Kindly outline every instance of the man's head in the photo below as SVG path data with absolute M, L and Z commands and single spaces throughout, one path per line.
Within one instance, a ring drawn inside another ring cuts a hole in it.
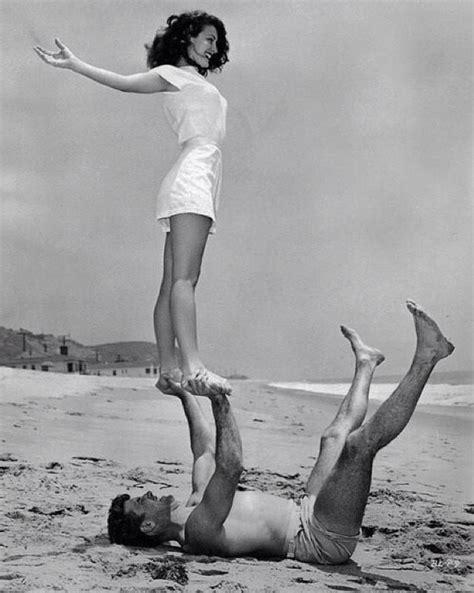
M 108 533 L 110 542 L 120 544 L 135 546 L 154 546 L 172 539 L 173 533 L 171 518 L 172 507 L 178 506 L 173 496 L 164 496 L 159 499 L 150 492 L 140 497 L 132 498 L 127 494 L 118 495 L 112 502 L 108 516 Z

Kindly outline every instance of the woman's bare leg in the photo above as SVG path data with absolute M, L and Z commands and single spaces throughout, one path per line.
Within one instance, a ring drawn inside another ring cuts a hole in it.
M 172 264 L 172 257 L 170 235 L 171 234 L 167 233 L 165 243 L 163 261 L 163 275 L 158 297 L 154 311 L 154 327 L 159 356 L 160 374 L 156 387 L 165 393 L 169 394 L 173 393 L 169 385 L 169 378 L 179 382 L 181 379 L 181 372 L 179 369 L 176 347 L 176 342 L 171 313 Z
M 353 330 L 341 325 L 341 332 L 349 341 L 355 356 L 355 373 L 348 393 L 342 402 L 334 420 L 323 433 L 320 444 L 320 450 L 317 461 L 310 475 L 306 488 L 308 494 L 317 496 L 321 488 L 337 461 L 343 449 L 347 436 L 361 425 L 367 413 L 369 390 L 375 368 L 383 362 L 384 356 L 380 351 L 364 344 L 357 333 Z
M 170 217 L 170 235 L 172 258 L 171 314 L 174 330 L 178 343 L 182 360 L 183 387 L 196 395 L 206 395 L 216 393 L 230 393 L 231 389 L 227 381 L 206 368 L 201 359 L 198 348 L 195 297 L 195 289 L 199 278 L 202 260 L 212 220 L 207 217 L 195 214 L 186 213 Z

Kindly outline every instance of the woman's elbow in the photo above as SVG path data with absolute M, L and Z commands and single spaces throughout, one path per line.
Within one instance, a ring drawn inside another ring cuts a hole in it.
M 122 83 L 116 88 L 121 92 L 125 93 L 129 93 L 134 92 L 134 91 L 131 84 L 127 81 L 126 81 Z
M 137 88 L 137 83 L 131 77 L 127 76 L 122 76 L 117 82 L 116 89 L 122 92 L 127 93 L 139 92 Z

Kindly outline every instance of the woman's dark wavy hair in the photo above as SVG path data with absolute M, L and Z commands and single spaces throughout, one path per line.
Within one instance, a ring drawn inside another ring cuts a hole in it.
M 131 546 L 150 547 L 155 546 L 160 543 L 158 539 L 149 536 L 145 534 L 139 529 L 142 521 L 139 517 L 124 513 L 124 503 L 131 498 L 128 494 L 123 494 L 114 498 L 110 507 L 108 517 L 108 535 L 110 543 L 121 544 Z
M 227 38 L 226 30 L 222 21 L 213 15 L 200 11 L 194 11 L 170 16 L 167 20 L 167 27 L 157 32 L 152 44 L 144 44 L 147 51 L 147 67 L 152 68 L 165 64 L 176 65 L 182 57 L 189 61 L 187 50 L 191 37 L 196 37 L 208 24 L 213 26 L 217 29 L 218 38 L 216 43 L 217 51 L 210 60 L 208 68 L 202 68 L 197 63 L 192 63 L 198 70 L 201 75 L 206 76 L 209 71 L 221 70 L 228 61 L 229 44 Z

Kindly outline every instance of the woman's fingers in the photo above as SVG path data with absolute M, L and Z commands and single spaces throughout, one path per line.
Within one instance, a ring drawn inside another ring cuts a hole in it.
M 40 52 L 44 55 L 47 55 L 53 58 L 57 59 L 66 58 L 71 53 L 69 49 L 56 37 L 55 42 L 60 51 L 50 51 L 40 46 L 34 47 L 35 51 Z
M 37 47 L 33 48 L 36 53 L 43 61 L 48 62 L 49 60 L 49 56 L 40 48 Z
M 72 54 L 60 40 L 56 38 L 55 42 L 59 49 L 60 50 L 55 52 L 47 50 L 39 46 L 34 47 L 33 49 L 42 60 L 50 65 L 60 67 L 64 67 L 67 65 L 68 61 Z
M 59 55 L 64 58 L 69 58 L 73 55 L 69 48 L 65 45 L 57 38 L 56 37 L 55 42 L 60 51 L 58 54 Z
M 54 53 L 45 49 L 40 47 L 41 46 L 37 46 L 34 48 L 37 53 L 41 53 L 49 56 L 54 57 Z
M 50 65 L 54 65 L 57 64 L 57 59 L 52 55 L 48 53 L 46 53 L 39 49 L 35 48 L 34 49 L 35 51 L 40 58 L 45 62 Z

